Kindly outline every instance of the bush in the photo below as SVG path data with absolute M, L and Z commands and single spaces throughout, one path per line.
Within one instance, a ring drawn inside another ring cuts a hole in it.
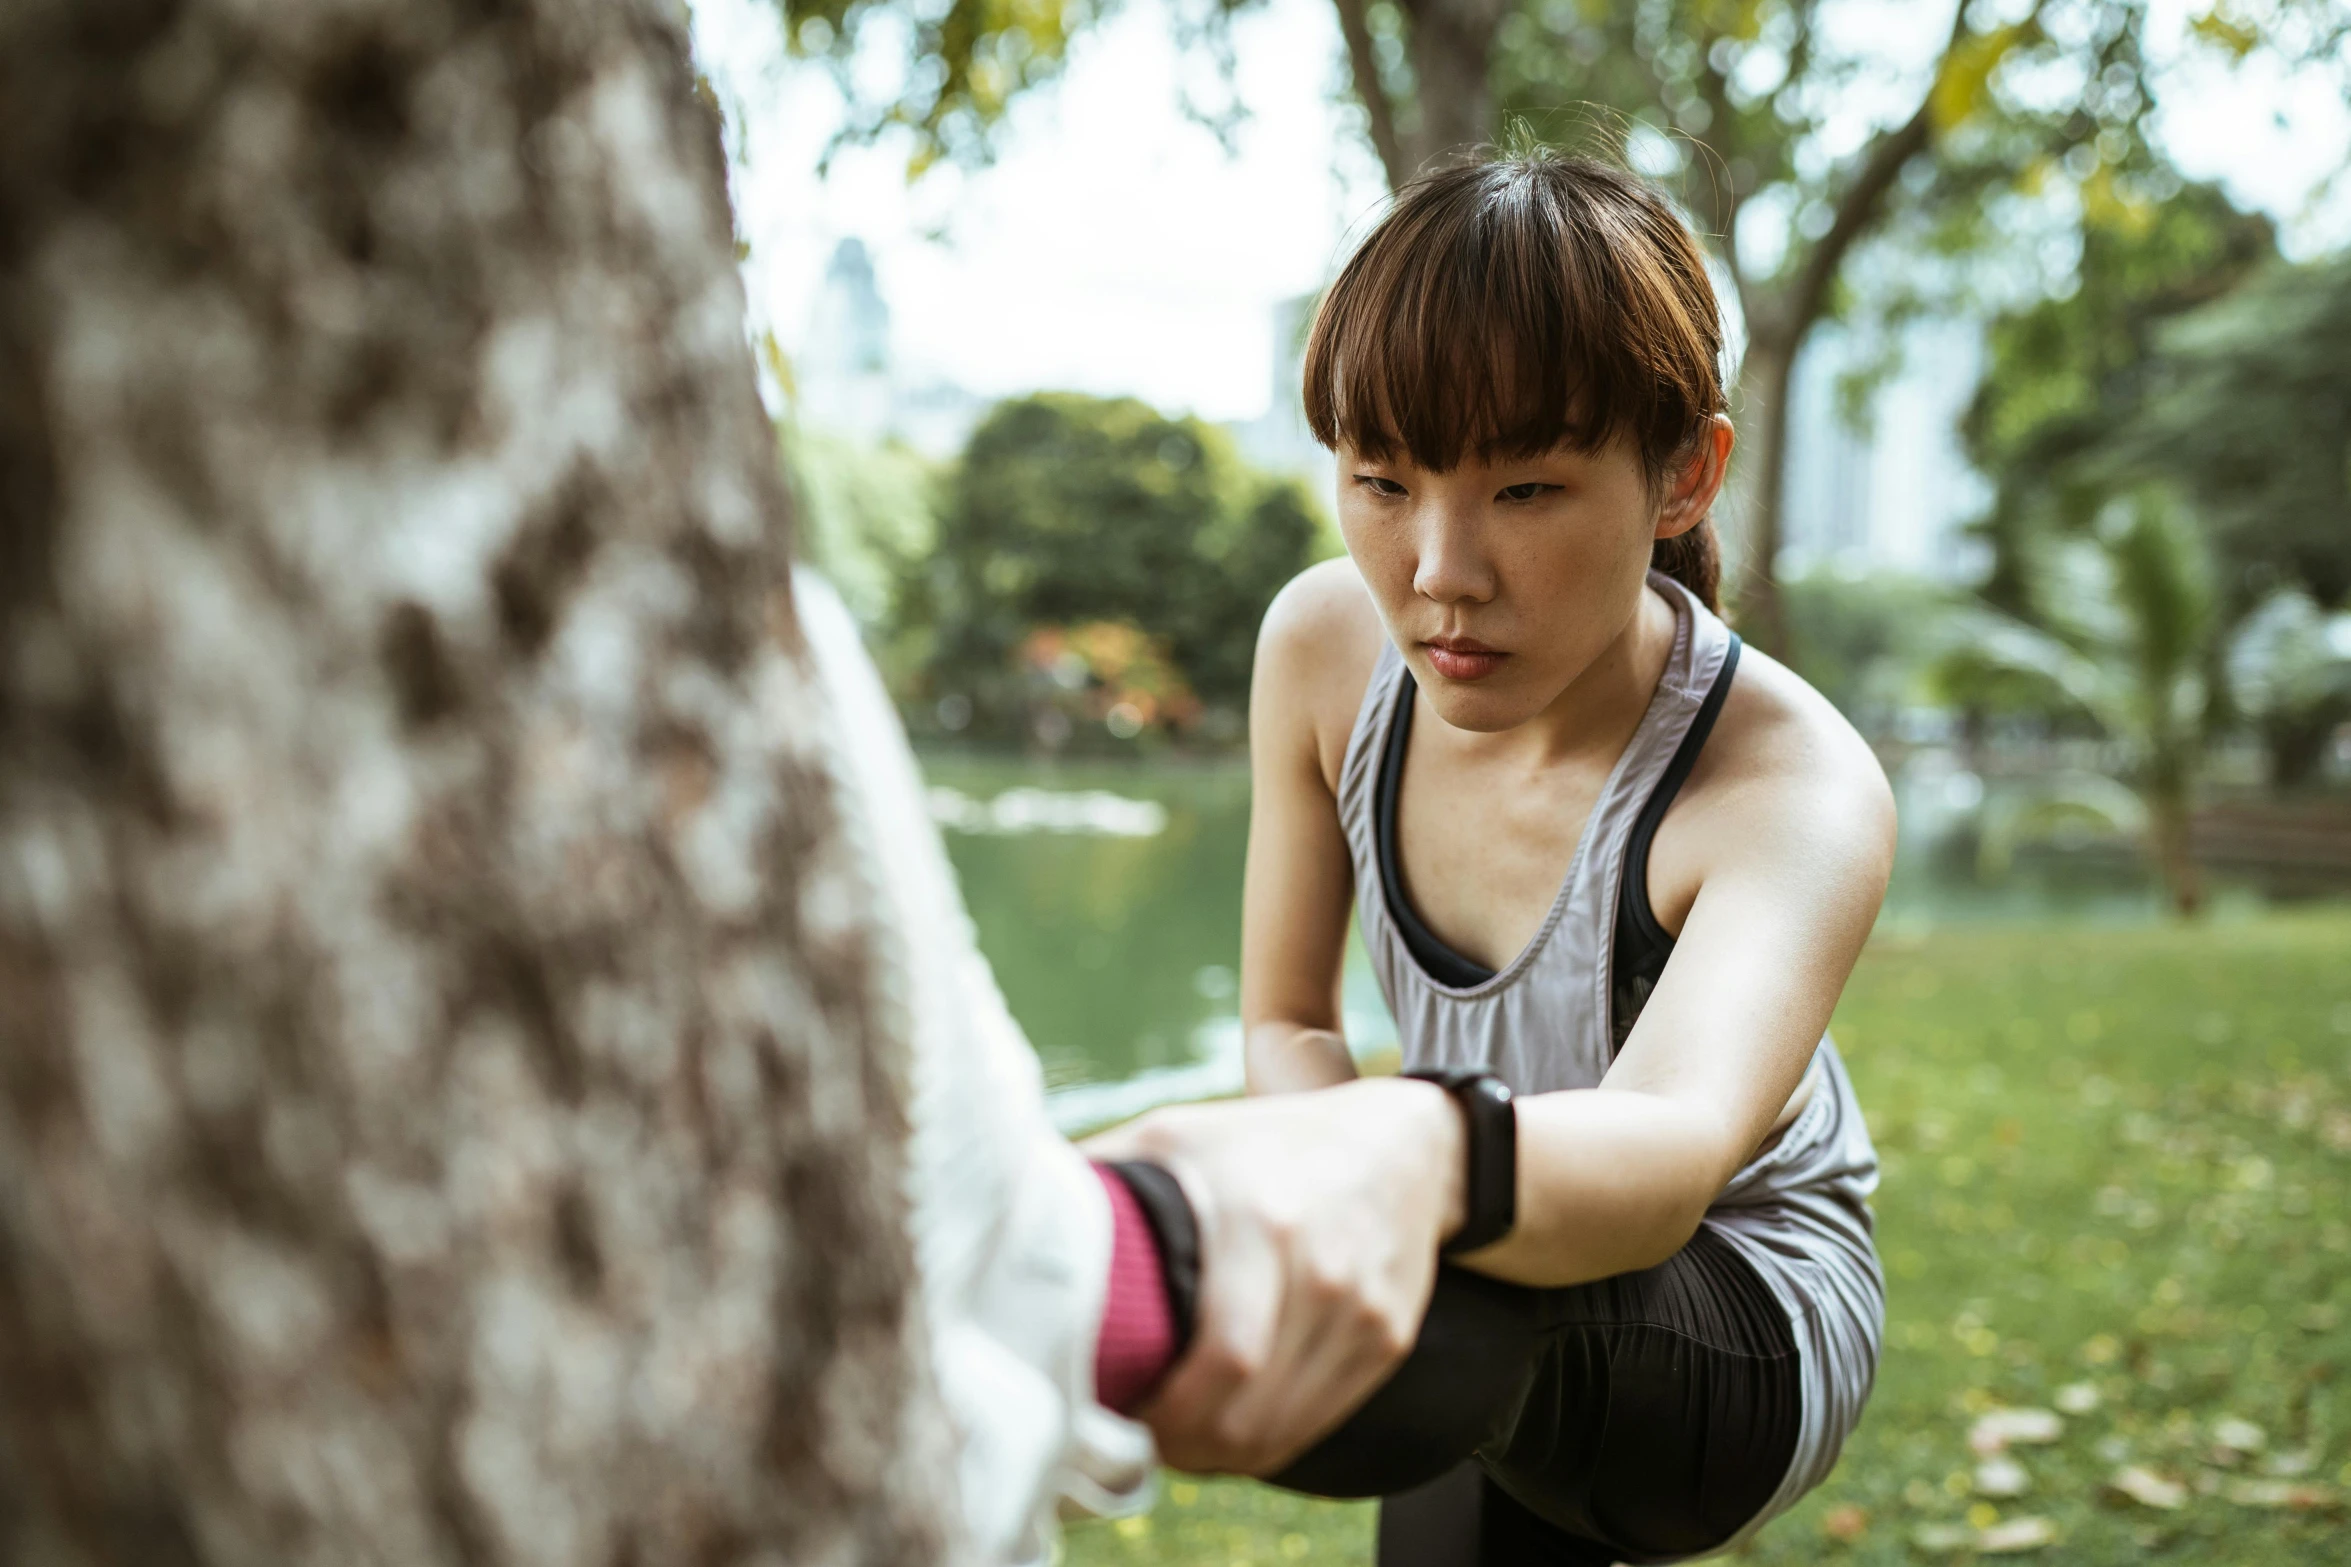
M 1222 432 L 1193 418 L 1170 418 L 1135 400 L 1042 394 L 1006 401 L 982 422 L 944 486 L 933 553 L 902 579 L 896 619 L 924 642 L 913 694 L 942 727 L 994 738 L 1024 737 L 1051 747 L 1094 729 L 1122 740 L 1144 733 L 1189 732 L 1238 736 L 1258 623 L 1275 592 L 1314 558 L 1323 529 L 1302 485 L 1249 470 Z M 1147 671 L 1153 701 L 1109 693 L 1133 671 Z M 1078 715 L 1103 722 L 1072 730 L 1073 703 Z

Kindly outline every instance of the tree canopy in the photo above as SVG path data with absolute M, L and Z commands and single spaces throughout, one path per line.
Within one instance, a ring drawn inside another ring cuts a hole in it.
M 2325 607 L 2340 608 L 2351 596 L 2351 258 L 2340 257 L 2298 267 L 2272 266 L 2241 289 L 2181 319 L 2162 332 L 2144 393 L 2144 414 L 2122 443 L 2116 460 L 2168 474 L 2192 497 L 2237 570 L 2240 592 L 2251 599 L 2283 585 L 2298 585 Z
M 1063 709 L 1051 688 L 1090 694 L 1107 710 L 1128 689 L 1132 710 L 1110 732 L 1183 722 L 1195 711 L 1238 712 L 1246 700 L 1256 627 L 1276 591 L 1314 558 L 1323 527 L 1300 483 L 1256 474 L 1241 461 L 1225 433 L 1196 419 L 1167 416 L 1138 401 L 1050 392 L 1006 401 L 981 423 L 945 487 L 933 553 L 904 579 L 900 622 L 926 628 L 931 642 L 919 676 L 923 695 L 983 730 L 1021 727 Z M 1054 744 L 1068 732 L 1048 719 L 1038 738 Z
M 2023 551 L 2040 532 L 2078 532 L 2125 482 L 2111 460 L 2118 434 L 2142 414 L 2159 330 L 2165 322 L 2226 293 L 2277 252 L 2273 227 L 2263 218 L 2237 211 L 2215 186 L 2190 185 L 2163 199 L 2110 197 L 2084 215 L 2079 259 L 2066 290 L 1999 316 L 1989 326 L 1987 370 L 1962 425 L 1962 437 L 1975 466 L 1996 478 L 1994 505 L 1981 526 L 1994 554 L 1986 596 L 2011 612 L 2025 610 Z

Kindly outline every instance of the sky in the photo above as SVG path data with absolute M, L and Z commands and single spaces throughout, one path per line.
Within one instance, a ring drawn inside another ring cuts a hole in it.
M 1385 188 L 1340 88 L 1341 54 L 1330 0 L 1266 0 L 1236 22 L 1237 96 L 1249 112 L 1231 153 L 1183 111 L 1183 91 L 1215 92 L 1210 66 L 1176 48 L 1160 0 L 1133 0 L 1076 46 L 1064 77 L 1014 106 L 994 165 L 976 172 L 944 167 L 909 185 L 903 145 L 843 150 L 822 175 L 817 168 L 843 108 L 823 71 L 784 60 L 775 0 L 694 0 L 697 49 L 734 117 L 738 223 L 752 250 L 746 273 L 753 313 L 790 354 L 807 336 L 819 279 L 838 241 L 858 236 L 873 254 L 901 371 L 997 396 L 1049 387 L 1134 396 L 1213 419 L 1255 418 L 1270 402 L 1273 306 L 1321 285 L 1378 210 Z M 2222 180 L 2237 201 L 2269 211 L 2284 223 L 2289 253 L 2309 255 L 2351 244 L 2351 179 L 2314 207 L 2310 193 L 2351 159 L 2351 106 L 2316 73 L 2298 82 L 2261 61 L 2236 74 L 2203 62 L 2169 69 L 2158 134 L 2185 174 Z M 1923 62 L 1948 23 L 1948 9 L 1918 0 L 1845 0 L 1847 24 L 1889 34 Z M 2193 0 L 2158 0 L 2155 38 L 2177 38 Z M 1868 106 L 1857 104 L 1853 138 L 1866 134 Z M 1889 77 L 1889 99 L 1916 92 Z

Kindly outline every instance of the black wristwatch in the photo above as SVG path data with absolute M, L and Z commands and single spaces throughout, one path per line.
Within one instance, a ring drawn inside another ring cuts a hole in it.
M 1509 1234 L 1516 1220 L 1516 1118 L 1511 1089 L 1492 1073 L 1483 1071 L 1433 1068 L 1406 1072 L 1405 1076 L 1428 1081 L 1448 1091 L 1462 1107 L 1466 1125 L 1465 1222 L 1441 1247 L 1446 1256 L 1484 1248 Z

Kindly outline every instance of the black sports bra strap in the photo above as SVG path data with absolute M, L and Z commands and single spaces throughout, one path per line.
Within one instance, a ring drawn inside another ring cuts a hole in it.
M 1454 950 L 1425 925 L 1403 891 L 1397 822 L 1400 781 L 1411 730 L 1417 686 L 1409 670 L 1400 674 L 1396 702 L 1382 755 L 1375 794 L 1375 851 L 1384 900 L 1391 918 L 1406 947 L 1432 979 L 1454 988 L 1471 988 L 1493 978 L 1496 972 Z
M 1724 660 L 1688 730 L 1633 825 L 1627 841 L 1619 892 L 1620 907 L 1629 910 L 1635 930 L 1651 950 L 1669 952 L 1675 939 L 1658 924 L 1647 892 L 1647 868 L 1653 840 L 1664 816 L 1693 769 L 1726 700 L 1743 645 L 1736 633 L 1731 633 Z

